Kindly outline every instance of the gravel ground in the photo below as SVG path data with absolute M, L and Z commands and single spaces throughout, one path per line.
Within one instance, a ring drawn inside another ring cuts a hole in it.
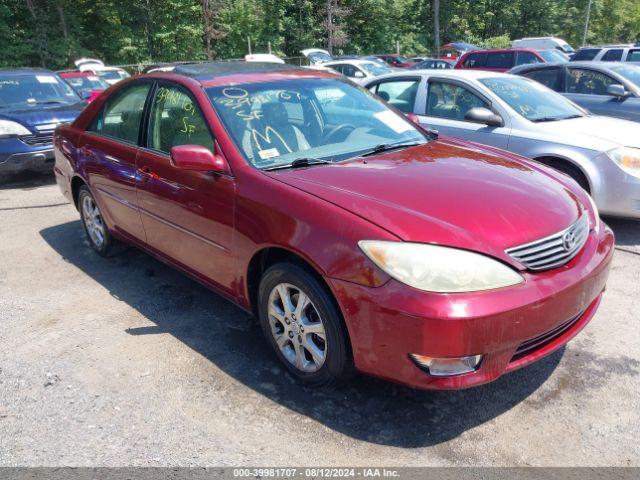
M 311 391 L 294 383 L 267 349 L 255 324 L 239 309 L 175 271 L 135 249 L 127 248 L 111 259 L 98 258 L 83 239 L 77 213 L 48 177 L 34 177 L 0 187 L 0 466 L 188 466 L 261 465 L 444 466 L 449 465 L 640 466 L 640 313 L 640 222 L 609 220 L 619 239 L 608 288 L 596 318 L 565 348 L 537 364 L 506 376 L 489 385 L 459 392 L 417 392 L 375 379 L 360 377 L 343 390 Z

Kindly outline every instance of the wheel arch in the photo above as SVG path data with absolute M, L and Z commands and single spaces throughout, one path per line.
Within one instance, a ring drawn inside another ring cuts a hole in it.
M 586 168 L 580 163 L 571 158 L 562 155 L 554 154 L 542 154 L 532 158 L 535 160 L 552 168 L 555 168 L 554 164 L 565 164 L 576 169 L 578 173 L 582 176 L 589 188 L 588 191 L 591 195 L 594 190 L 594 180 Z
M 88 184 L 78 175 L 76 175 L 72 178 L 70 186 L 73 202 L 78 210 L 78 198 L 80 187 L 84 185 L 88 187 Z

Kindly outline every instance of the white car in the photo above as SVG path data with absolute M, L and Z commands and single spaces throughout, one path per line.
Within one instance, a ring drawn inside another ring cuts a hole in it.
M 332 57 L 329 52 L 323 49 L 314 48 L 311 48 L 300 51 L 308 60 L 311 66 L 331 61 Z
M 101 60 L 87 58 L 83 58 L 74 62 L 79 71 L 91 73 L 99 77 L 103 80 L 112 85 L 125 78 L 131 76 L 124 69 L 117 67 L 105 66 Z
M 347 59 L 343 60 L 328 62 L 321 64 L 325 67 L 328 67 L 340 73 L 355 82 L 361 84 L 379 76 L 392 73 L 394 70 L 387 66 L 373 61 L 361 59 Z
M 246 62 L 255 62 L 270 63 L 285 64 L 284 60 L 273 54 L 266 53 L 259 53 L 255 54 L 247 54 L 244 58 Z
M 568 55 L 570 55 L 576 51 L 564 40 L 556 37 L 549 36 L 547 37 L 531 37 L 514 40 L 512 42 L 512 48 L 525 48 L 537 50 L 549 50 L 556 49 Z
M 590 193 L 601 212 L 606 214 L 640 219 L 640 123 L 608 117 L 593 115 L 559 94 L 530 79 L 496 72 L 472 70 L 416 70 L 387 75 L 367 82 L 364 86 L 405 113 L 414 115 L 422 126 L 438 130 L 442 134 L 504 149 L 539 161 L 567 174 Z

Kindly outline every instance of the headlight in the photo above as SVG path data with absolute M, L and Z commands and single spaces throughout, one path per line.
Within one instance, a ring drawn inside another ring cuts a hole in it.
M 640 175 L 640 149 L 629 147 L 619 147 L 608 152 L 608 156 L 613 160 L 624 170 L 634 175 Z
M 7 120 L 0 120 L 0 137 L 9 136 L 13 136 L 28 135 L 31 133 L 29 130 L 19 123 Z
M 362 240 L 358 245 L 372 261 L 393 278 L 405 284 L 424 291 L 447 293 L 480 291 L 510 286 L 523 282 L 523 277 L 509 267 L 484 255 L 454 248 L 425 244 L 403 242 Z

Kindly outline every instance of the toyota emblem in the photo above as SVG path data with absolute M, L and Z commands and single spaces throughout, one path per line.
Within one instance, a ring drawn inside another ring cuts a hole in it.
M 572 250 L 575 246 L 577 241 L 576 237 L 573 231 L 568 231 L 563 235 L 562 240 L 563 247 L 567 252 Z

